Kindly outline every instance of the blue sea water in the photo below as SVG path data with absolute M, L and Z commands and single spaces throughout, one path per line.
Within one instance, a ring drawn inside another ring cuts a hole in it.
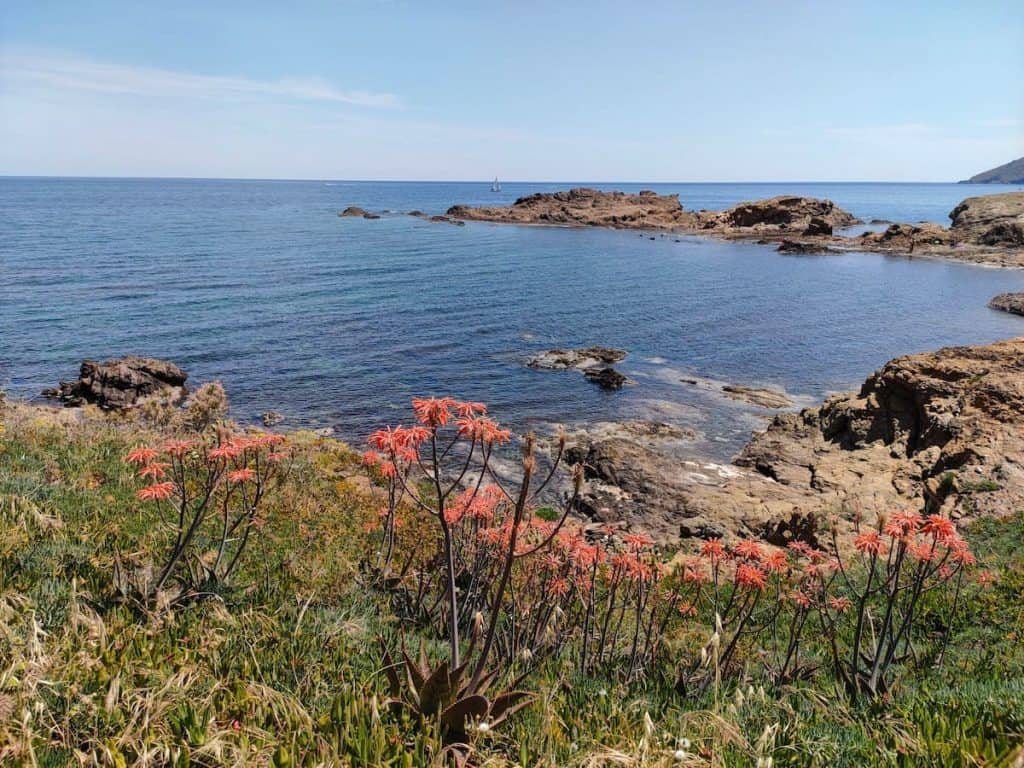
M 410 396 L 434 393 L 486 401 L 498 418 L 518 429 L 647 416 L 695 426 L 704 433 L 703 454 L 726 459 L 765 416 L 681 381 L 689 377 L 782 387 L 805 402 L 855 386 L 890 357 L 951 344 L 983 343 L 1024 333 L 1024 319 L 986 309 L 992 294 L 1024 288 L 1024 272 L 870 254 L 786 256 L 767 246 L 690 237 L 649 239 L 637 233 L 471 223 L 461 228 L 406 216 L 412 208 L 438 214 L 453 204 L 507 204 L 522 194 L 568 188 L 569 184 L 506 184 L 494 194 L 487 183 L 397 183 L 286 181 L 0 178 L 0 387 L 25 398 L 76 374 L 80 360 L 136 353 L 173 359 L 199 381 L 220 378 L 227 387 L 236 417 L 249 422 L 268 409 L 286 414 L 285 426 L 333 426 L 342 436 L 359 441 L 378 424 L 404 418 Z M 615 184 L 602 187 L 678 193 L 686 208 L 720 209 L 736 202 L 785 193 L 827 197 L 862 218 L 947 223 L 947 214 L 962 197 L 1004 191 L 1004 187 L 935 184 Z M 635 383 L 619 393 L 603 392 L 574 372 L 540 372 L 523 366 L 528 354 L 549 347 L 588 344 L 619 346 L 631 353 L 620 367 Z M 387 213 L 375 221 L 336 216 L 349 204 Z

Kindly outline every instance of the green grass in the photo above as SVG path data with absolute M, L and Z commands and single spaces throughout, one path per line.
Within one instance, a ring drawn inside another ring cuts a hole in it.
M 438 732 L 388 715 L 376 636 L 395 637 L 397 628 L 384 599 L 361 583 L 360 562 L 370 546 L 363 529 L 376 515 L 355 456 L 339 444 L 302 434 L 289 438 L 299 457 L 294 473 L 275 501 L 265 539 L 254 549 L 234 590 L 155 619 L 118 600 L 112 576 L 116 565 L 142 568 L 163 539 L 150 508 L 134 499 L 136 484 L 121 459 L 127 449 L 150 438 L 142 426 L 94 419 L 68 423 L 19 406 L 6 410 L 0 442 L 0 765 L 441 765 Z M 609 679 L 579 677 L 569 659 L 550 661 L 526 681 L 536 701 L 509 724 L 477 740 L 471 759 L 480 765 L 565 766 L 754 765 L 758 757 L 772 756 L 775 766 L 1009 766 L 1024 738 L 1024 514 L 972 524 L 966 533 L 984 566 L 1000 571 L 996 585 L 965 605 L 943 667 L 926 674 L 906 672 L 891 698 L 852 710 L 824 671 L 803 685 L 771 689 L 752 679 L 695 702 L 677 695 L 670 661 L 642 681 L 628 686 Z M 690 739 L 690 757 L 681 763 L 673 756 L 680 738 Z M 441 651 L 437 637 L 424 637 L 432 653 Z

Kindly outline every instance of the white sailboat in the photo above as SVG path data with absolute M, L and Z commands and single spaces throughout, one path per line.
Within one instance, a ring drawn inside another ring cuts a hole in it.
M 492 184 L 491 189 L 492 192 L 501 192 L 501 186 L 499 181 L 496 176 Z

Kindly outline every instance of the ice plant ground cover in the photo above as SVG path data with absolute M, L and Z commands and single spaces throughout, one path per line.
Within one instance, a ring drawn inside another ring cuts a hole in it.
M 949 521 L 901 511 L 859 527 L 849 546 L 779 550 L 753 541 L 698 541 L 678 553 L 658 552 L 644 535 L 604 530 L 589 533 L 532 494 L 546 479 L 531 457 L 557 458 L 558 446 L 523 443 L 519 473 L 493 472 L 487 453 L 510 437 L 476 403 L 420 402 L 402 431 L 378 432 L 368 457 L 307 433 L 271 438 L 220 425 L 197 435 L 172 435 L 141 422 L 50 413 L 15 404 L 4 407 L 0 441 L 0 763 L 37 765 L 438 765 L 458 759 L 481 765 L 1013 765 L 1024 738 L 1024 517 L 1019 509 L 957 530 Z M 411 691 L 422 704 L 428 676 L 448 665 L 429 687 L 434 697 L 466 665 L 460 686 L 491 676 L 487 691 L 458 710 L 466 748 L 455 752 L 438 716 L 409 707 Z M 180 548 L 162 589 L 173 583 L 175 600 L 141 600 Z M 525 692 L 496 714 L 492 705 L 504 692 Z

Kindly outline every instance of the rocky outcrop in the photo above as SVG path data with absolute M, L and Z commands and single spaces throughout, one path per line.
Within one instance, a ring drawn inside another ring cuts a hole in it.
M 367 211 L 357 206 L 349 206 L 338 214 L 339 217 L 366 217 Z
M 783 392 L 771 389 L 728 384 L 722 387 L 722 392 L 731 399 L 742 401 L 767 409 L 778 409 L 787 408 L 793 405 L 792 400 Z
M 626 351 L 605 347 L 594 346 L 567 350 L 553 349 L 534 355 L 527 363 L 528 367 L 543 370 L 557 370 L 576 369 L 581 371 L 588 380 L 607 390 L 618 390 L 629 381 L 627 377 L 612 367 L 613 363 L 621 362 L 626 356 Z
M 534 194 L 517 199 L 512 206 L 475 208 L 461 205 L 452 206 L 446 214 L 456 219 L 491 221 L 510 223 L 609 227 L 613 228 L 666 229 L 697 221 L 695 215 L 685 213 L 676 195 L 660 195 L 652 191 L 643 191 L 637 194 L 632 194 L 615 191 L 608 192 L 586 188 L 575 188 L 563 192 Z
M 757 535 L 779 543 L 792 536 L 817 537 L 826 518 L 842 529 L 857 515 L 867 520 L 904 508 L 947 514 L 954 518 L 1004 514 L 1024 507 L 1024 342 L 1022 338 L 979 347 L 956 347 L 894 359 L 866 380 L 860 392 L 832 397 L 820 406 L 778 416 L 739 453 L 734 466 L 701 473 L 671 458 L 655 445 L 615 438 L 574 445 L 572 456 L 584 462 L 587 479 L 582 508 L 602 520 L 625 520 L 628 524 L 656 532 L 666 541 L 678 536 Z
M 832 235 L 832 229 L 850 226 L 860 222 L 857 218 L 837 206 L 830 200 L 793 196 L 779 196 L 768 199 L 741 203 L 716 215 L 708 217 L 704 229 L 740 229 L 759 233 L 774 232 L 785 232 L 809 235 Z
M 627 352 L 623 350 L 598 346 L 587 347 L 567 350 L 559 349 L 553 349 L 534 355 L 527 363 L 528 367 L 537 369 L 560 370 L 571 368 L 584 369 L 602 365 L 608 365 L 620 362 L 627 356 Z
M 520 224 L 605 227 L 709 235 L 726 239 L 752 239 L 765 243 L 780 243 L 778 250 L 787 253 L 819 253 L 851 251 L 883 252 L 1015 267 L 1024 267 L 1024 192 L 969 198 L 952 211 L 953 227 L 949 230 L 935 223 L 893 224 L 883 232 L 867 232 L 857 236 L 833 233 L 860 221 L 828 200 L 796 196 L 782 196 L 739 204 L 722 212 L 684 210 L 676 195 L 660 195 L 649 191 L 632 194 L 578 188 L 564 192 L 535 194 L 518 199 L 512 206 L 475 208 L 461 205 L 451 206 L 446 217 L 457 222 L 472 220 Z M 873 223 L 889 223 L 876 218 Z
M 1024 315 L 1024 293 L 1004 293 L 996 296 L 989 302 L 988 306 L 993 309 L 1004 311 L 1013 314 Z
M 1013 192 L 1001 194 L 967 198 L 954 208 L 949 215 L 952 221 L 951 234 L 956 241 L 989 246 L 1008 246 L 1019 247 L 1024 246 L 1024 192 Z
M 43 395 L 49 398 L 58 400 L 69 407 L 93 404 L 105 410 L 123 410 L 155 400 L 176 404 L 184 400 L 187 393 L 185 385 L 188 374 L 171 362 L 146 357 L 129 356 L 101 362 L 87 360 L 82 362 L 78 380 L 71 382 L 61 382 L 58 388 L 44 390 Z

